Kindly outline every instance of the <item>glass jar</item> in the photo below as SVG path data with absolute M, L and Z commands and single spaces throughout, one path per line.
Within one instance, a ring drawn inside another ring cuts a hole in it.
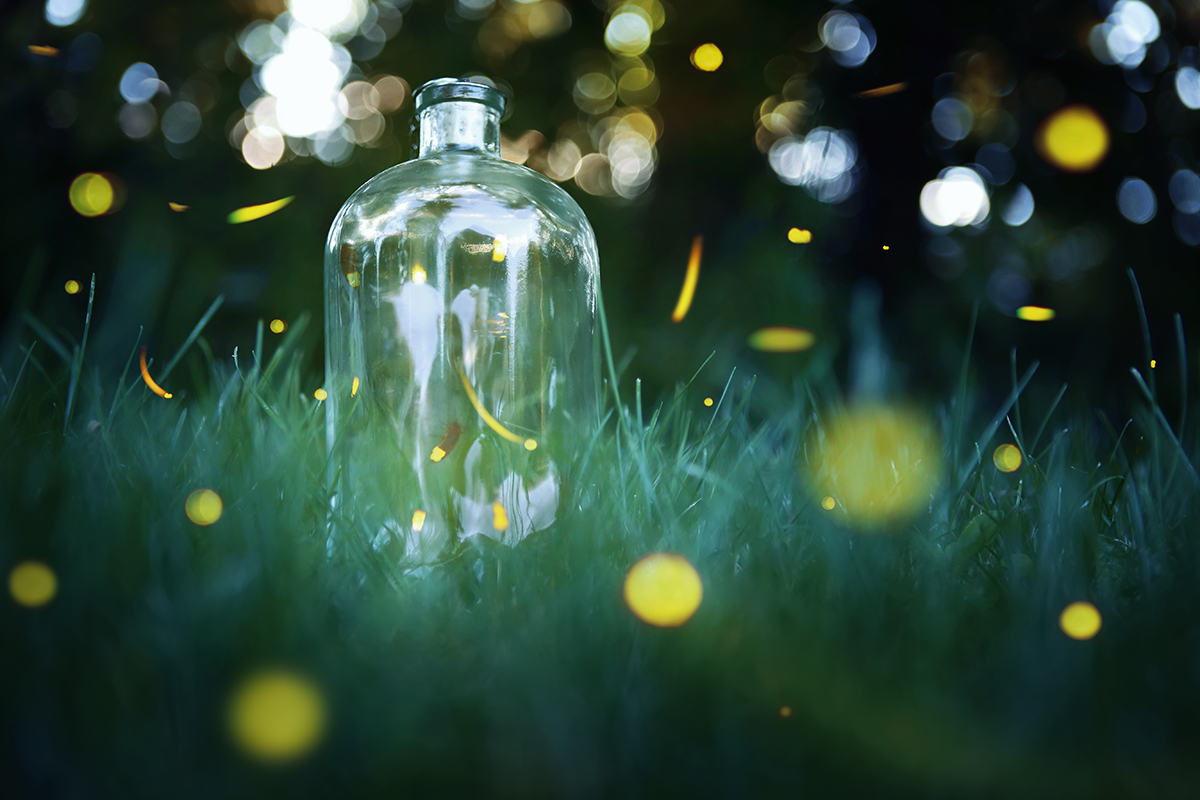
M 598 259 L 594 234 L 582 210 L 565 191 L 536 171 L 500 159 L 500 123 L 505 97 L 491 85 L 443 78 L 421 86 L 414 97 L 420 156 L 376 175 L 350 197 L 331 226 L 325 255 L 327 432 L 335 513 L 330 546 L 350 541 L 368 544 L 407 564 L 435 562 L 467 537 L 484 535 L 511 544 L 553 524 L 570 500 L 570 456 L 579 431 L 595 430 L 599 408 Z

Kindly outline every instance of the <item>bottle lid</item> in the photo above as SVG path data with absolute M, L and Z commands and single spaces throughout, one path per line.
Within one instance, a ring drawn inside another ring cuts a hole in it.
M 502 114 L 505 106 L 505 98 L 502 92 L 490 85 L 466 79 L 442 78 L 429 81 L 421 85 L 414 93 L 414 113 L 419 114 L 423 109 L 440 102 L 451 101 L 467 101 L 478 102 L 490 107 Z

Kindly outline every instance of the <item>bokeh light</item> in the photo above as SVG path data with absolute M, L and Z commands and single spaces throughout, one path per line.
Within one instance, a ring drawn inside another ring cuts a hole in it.
M 14 601 L 25 607 L 34 608 L 48 604 L 54 597 L 57 590 L 57 579 L 53 570 L 41 561 L 26 561 L 20 563 L 11 570 L 9 577 L 9 589 Z
M 604 40 L 607 47 L 614 53 L 625 56 L 638 56 L 649 47 L 653 28 L 649 14 L 641 8 L 631 3 L 621 7 L 613 16 L 605 29 Z
M 1187 108 L 1195 110 L 1200 109 L 1200 71 L 1190 65 L 1179 69 L 1175 76 L 1175 89 L 1180 100 Z
M 1082 641 L 1091 639 L 1099 632 L 1101 625 L 1101 616 L 1097 608 L 1091 603 L 1084 601 L 1077 601 L 1066 606 L 1060 615 L 1059 622 L 1061 630 L 1070 638 Z
M 1042 120 L 1035 134 L 1035 147 L 1044 160 L 1061 170 L 1069 172 L 1087 172 L 1095 169 L 1107 156 L 1110 145 L 1110 136 L 1108 126 L 1098 112 L 1089 106 L 1081 104 L 1073 104 L 1058 109 Z
M 837 203 L 847 199 L 858 186 L 858 150 L 851 133 L 824 127 L 813 128 L 807 136 L 791 135 L 779 139 L 771 145 L 768 154 L 769 164 L 780 180 L 787 184 L 801 186 L 813 197 L 823 202 Z
M 714 403 L 713 397 L 705 397 L 702 404 L 706 407 L 712 407 Z
M 806 329 L 790 326 L 767 326 L 754 331 L 748 338 L 748 345 L 755 350 L 774 353 L 790 353 L 799 352 L 809 349 L 815 344 L 816 338 L 814 333 Z
M 1173 174 L 1169 182 L 1168 193 L 1173 203 L 1179 211 L 1185 214 L 1194 214 L 1200 212 L 1200 178 L 1194 170 L 1180 169 Z
M 1002 444 L 995 449 L 993 453 L 993 462 L 996 468 L 1001 472 L 1010 473 L 1019 469 L 1022 463 L 1022 457 L 1020 449 L 1016 446 L 1012 444 Z
M 790 242 L 797 244 L 806 244 L 812 242 L 813 236 L 810 230 L 793 227 L 788 230 L 787 237 Z
M 65 282 L 64 287 L 65 292 L 72 295 L 76 294 L 82 289 L 80 284 L 77 280 L 71 279 Z
M 833 510 L 836 506 L 836 500 L 831 496 L 825 496 L 821 501 L 821 505 L 823 509 L 829 511 Z
M 138 62 L 127 68 L 120 79 L 119 86 L 119 91 L 122 97 L 129 103 L 144 103 L 150 100 L 158 93 L 160 85 L 157 73 L 153 66 L 143 62 Z
M 505 507 L 499 502 L 493 502 L 493 528 L 498 531 L 505 531 L 509 526 L 509 520 Z
M 208 488 L 201 488 L 190 493 L 185 502 L 185 514 L 190 521 L 199 526 L 211 526 L 221 518 L 223 511 L 223 501 L 218 493 Z
M 96 173 L 83 173 L 74 179 L 69 188 L 69 201 L 75 211 L 85 217 L 93 217 L 103 215 L 114 209 L 115 192 L 113 184 L 106 176 Z
M 271 332 L 277 334 L 281 334 L 287 330 L 287 324 L 284 320 L 276 318 L 272 320 L 269 325 Z
M 1118 0 L 1104 22 L 1094 26 L 1088 34 L 1088 44 L 1094 56 L 1103 63 L 1114 64 L 1130 69 L 1139 66 L 1145 58 L 1148 46 L 1160 37 L 1161 28 L 1157 15 L 1148 5 L 1140 0 Z
M 421 532 L 426 518 L 426 512 L 418 508 L 414 513 L 412 518 L 411 529 L 415 532 Z
M 1128 220 L 1137 224 L 1144 224 L 1150 221 L 1155 216 L 1157 209 L 1156 197 L 1150 186 L 1143 180 L 1136 178 L 1127 178 L 1122 181 L 1117 194 L 1117 203 L 1120 213 Z
M 239 224 L 260 219 L 276 212 L 287 206 L 294 200 L 296 196 L 290 196 L 274 201 L 261 204 L 243 207 L 230 212 L 227 219 L 229 224 Z
M 941 99 L 934 106 L 931 113 L 932 124 L 937 133 L 950 142 L 956 142 L 962 140 L 970 133 L 974 120 L 972 112 L 966 103 L 954 96 L 949 96 Z
M 842 66 L 849 67 L 857 67 L 863 64 L 876 46 L 876 35 L 873 28 L 864 16 L 840 10 L 834 10 L 826 14 L 818 24 L 818 33 L 823 44 L 830 50 L 833 60 Z
M 940 487 L 942 474 L 941 446 L 933 428 L 924 415 L 912 410 L 872 404 L 843 410 L 835 414 L 825 426 L 817 429 L 806 446 L 808 483 L 816 497 L 834 496 L 849 521 L 868 526 L 903 520 L 931 502 Z
M 703 591 L 700 575 L 685 557 L 680 555 L 662 552 L 649 555 L 641 559 L 629 570 L 624 583 L 624 598 L 627 605 L 638 618 L 649 624 L 661 627 L 677 627 L 688 621 L 702 603 Z
M 328 396 L 327 391 L 323 388 L 319 388 L 314 391 L 314 398 L 318 401 L 322 401 L 326 400 Z
M 675 308 L 672 314 L 672 321 L 676 323 L 680 322 L 685 318 L 693 299 L 698 279 L 701 258 L 703 237 L 696 234 L 693 241 L 683 285 Z
M 73 24 L 79 20 L 87 8 L 87 0 L 47 0 L 44 10 L 44 16 L 47 22 L 58 27 L 65 27 Z
M 1039 306 L 1027 305 L 1016 309 L 1016 316 L 1021 320 L 1040 322 L 1053 320 L 1057 314 L 1053 309 Z
M 1033 215 L 1035 208 L 1034 198 L 1028 187 L 1023 184 L 1016 184 L 1012 195 L 1001 212 L 1001 218 L 1007 225 L 1015 227 L 1025 224 Z
M 711 43 L 707 43 L 699 46 L 692 51 L 690 56 L 690 60 L 693 66 L 702 71 L 708 72 L 712 72 L 718 69 L 723 63 L 723 56 L 722 52 L 717 45 Z
M 941 171 L 937 179 L 929 182 L 923 187 L 919 200 L 921 213 L 928 222 L 939 227 L 958 227 L 984 224 L 990 212 L 990 202 L 987 187 L 977 171 L 964 167 L 951 167 Z
M 236 745 L 249 756 L 265 762 L 284 762 L 300 758 L 312 750 L 324 733 L 327 713 L 324 698 L 315 684 L 305 677 L 287 670 L 269 670 L 251 676 L 238 686 L 231 697 L 228 720 L 231 735 Z

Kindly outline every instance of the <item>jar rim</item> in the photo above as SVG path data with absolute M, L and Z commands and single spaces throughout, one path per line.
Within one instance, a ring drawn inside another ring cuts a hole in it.
M 440 78 L 423 83 L 413 94 L 415 114 L 419 114 L 424 109 L 439 102 L 452 101 L 467 101 L 478 102 L 490 107 L 503 114 L 506 102 L 505 97 L 501 91 L 490 85 L 468 79 Z

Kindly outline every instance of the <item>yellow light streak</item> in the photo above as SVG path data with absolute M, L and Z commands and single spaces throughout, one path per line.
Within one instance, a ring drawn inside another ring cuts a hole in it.
M 1057 313 L 1052 309 L 1044 307 L 1034 306 L 1023 306 L 1017 309 L 1016 315 L 1019 319 L 1036 322 L 1053 320 Z
M 795 227 L 789 229 L 787 236 L 789 241 L 796 244 L 806 244 L 811 242 L 813 238 L 811 231 Z
M 500 531 L 506 530 L 509 525 L 508 515 L 502 504 L 498 501 L 493 504 L 493 526 L 495 530 Z
M 354 376 L 352 383 L 352 388 L 351 395 L 352 397 L 356 396 L 360 384 L 360 380 L 358 376 Z
M 228 216 L 228 224 L 239 224 L 260 219 L 276 212 L 287 206 L 294 200 L 296 196 L 288 196 L 271 202 L 239 208 L 231 212 Z
M 413 515 L 411 528 L 415 532 L 419 532 L 422 530 L 426 517 L 426 511 L 417 508 Z
M 146 357 L 146 346 L 142 346 L 140 350 L 140 356 L 139 361 L 141 374 L 144 381 L 149 388 L 156 394 L 167 399 L 172 399 L 172 394 L 166 391 L 154 381 L 152 377 L 148 373 Z
M 327 399 L 327 394 L 326 390 L 322 388 L 318 388 L 314 393 L 314 398 L 319 401 L 323 401 Z
M 177 212 L 183 212 L 188 211 L 190 207 L 184 204 L 173 202 L 168 203 L 170 210 Z
M 58 48 L 52 46 L 40 45 L 29 45 L 28 48 L 29 52 L 36 55 L 51 56 L 57 56 L 59 52 Z
M 907 82 L 899 82 L 882 86 L 857 93 L 856 97 L 865 98 L 872 98 L 884 96 L 904 91 L 908 86 Z
M 459 367 L 460 377 L 470 402 L 478 414 L 488 426 L 504 438 L 515 443 L 524 444 L 526 440 L 510 431 L 497 421 L 481 404 L 464 371 Z
M 71 279 L 64 284 L 64 290 L 69 294 L 75 295 L 81 290 L 81 286 L 78 281 Z
M 450 452 L 451 452 L 459 439 L 462 432 L 462 426 L 453 421 L 448 424 L 439 444 L 433 448 L 429 459 L 435 463 L 439 462 Z
M 508 242 L 506 236 L 501 235 L 496 237 L 493 243 L 492 258 L 493 262 L 501 262 L 506 258 Z
M 691 305 L 698 279 L 702 247 L 702 236 L 698 235 L 694 237 L 684 282 L 677 304 L 672 315 L 672 321 L 678 323 L 684 319 Z
M 421 266 L 414 266 L 412 270 L 412 279 L 414 283 L 421 284 L 425 284 L 427 281 L 427 273 Z
M 812 347 L 815 343 L 815 334 L 805 329 L 788 326 L 767 326 L 754 331 L 748 338 L 749 345 L 754 349 L 766 352 L 783 353 L 804 351 Z
M 282 334 L 287 328 L 287 323 L 281 319 L 274 319 L 270 324 L 270 330 L 276 334 Z

